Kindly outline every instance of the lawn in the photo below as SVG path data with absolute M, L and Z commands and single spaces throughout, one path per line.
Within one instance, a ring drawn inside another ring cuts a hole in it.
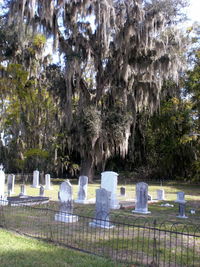
M 58 246 L 26 237 L 17 235 L 15 233 L 0 229 L 0 267 L 10 267 L 8 266 L 16 267 L 30 267 L 34 266 L 47 267 L 53 267 L 57 266 L 62 267 L 87 267 L 91 266 L 100 267 L 108 267 L 122 266 L 108 260 L 99 257 L 86 254 L 81 252 Z

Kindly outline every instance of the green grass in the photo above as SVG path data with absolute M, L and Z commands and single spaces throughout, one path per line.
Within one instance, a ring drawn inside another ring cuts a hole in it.
M 175 218 L 178 213 L 178 204 L 173 202 L 176 200 L 176 193 L 180 191 L 185 191 L 185 199 L 187 200 L 186 209 L 186 214 L 189 218 L 187 220 L 193 223 L 199 223 L 200 211 L 200 193 L 199 186 L 194 185 L 180 184 L 166 184 L 162 187 L 165 191 L 166 201 L 162 203 L 169 203 L 174 205 L 174 207 L 160 207 L 161 202 L 149 204 L 149 209 L 151 212 L 151 214 L 143 216 L 145 218 L 151 220 L 151 221 L 155 219 L 159 222 L 169 220 L 176 222 L 186 222 L 186 220 Z M 52 190 L 45 190 L 45 196 L 49 197 L 52 201 L 51 206 L 52 209 L 58 209 L 58 197 L 59 185 L 56 181 L 56 184 L 53 184 Z M 133 204 L 133 200 L 135 197 L 135 184 L 127 184 L 126 187 L 126 197 L 119 197 L 121 185 L 118 185 L 117 195 L 120 201 L 130 200 Z M 76 212 L 80 215 L 89 216 L 93 216 L 94 212 L 94 205 L 82 205 L 74 204 L 74 212 Z M 142 216 L 141 215 L 133 214 L 132 213 L 133 208 L 124 210 L 116 210 L 112 212 L 116 215 L 133 216 L 132 220 L 137 218 Z M 100 188 L 100 184 L 97 183 L 93 184 L 88 184 L 88 199 L 95 198 L 95 189 Z M 149 193 L 155 200 L 156 196 L 156 190 L 161 188 L 158 184 L 149 184 Z M 31 188 L 30 184 L 26 184 L 26 190 L 28 195 L 36 196 L 39 195 L 39 189 Z M 75 200 L 77 198 L 78 186 L 78 182 L 72 179 L 73 189 L 73 196 Z M 15 188 L 15 194 L 18 195 L 20 191 L 20 185 L 16 183 Z M 190 214 L 191 209 L 196 209 L 196 214 Z
M 87 267 L 91 266 L 100 267 L 106 267 L 123 266 L 112 262 L 106 259 L 86 254 L 76 251 L 51 244 L 22 236 L 17 235 L 11 232 L 0 229 L 0 267 L 10 267 L 8 266 L 16 267 L 29 267 L 34 266 L 47 267 L 56 267 L 54 266 L 63 267 L 68 267 L 66 266 L 75 267 Z

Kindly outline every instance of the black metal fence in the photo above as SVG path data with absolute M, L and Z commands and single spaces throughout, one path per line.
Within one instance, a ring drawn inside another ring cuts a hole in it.
M 10 205 L 5 201 L 1 201 L 0 206 L 0 226 L 29 236 L 51 241 L 75 249 L 113 259 L 114 261 L 121 262 L 128 264 L 135 264 L 132 266 L 152 266 L 156 267 L 169 266 L 175 266 L 179 267 L 188 266 L 200 266 L 200 225 L 194 225 L 187 223 L 174 223 L 167 221 L 161 223 L 146 221 L 145 218 L 135 218 L 133 214 L 129 216 L 125 216 L 109 214 L 106 220 L 101 221 L 102 228 L 98 227 L 91 227 L 91 223 L 96 219 L 89 215 L 59 213 L 59 210 L 53 209 L 46 206 L 38 205 L 34 206 L 18 205 Z M 69 223 L 57 221 L 58 215 L 64 218 L 72 216 L 77 219 Z M 114 227 L 106 228 L 102 226 L 107 225 L 108 218 L 110 223 Z

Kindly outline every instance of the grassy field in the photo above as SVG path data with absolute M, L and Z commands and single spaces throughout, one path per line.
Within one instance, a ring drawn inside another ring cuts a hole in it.
M 91 266 L 100 267 L 109 267 L 122 266 L 105 259 L 83 253 L 44 242 L 18 235 L 8 231 L 0 229 L 0 267 L 30 267 L 34 266 L 47 267 L 56 267 L 54 266 L 63 267 L 87 267 Z
M 167 184 L 162 187 L 165 191 L 166 202 L 159 202 L 149 203 L 149 209 L 152 213 L 143 217 L 148 218 L 157 219 L 160 221 L 168 219 L 172 220 L 183 221 L 183 219 L 177 219 L 176 216 L 178 213 L 178 204 L 174 202 L 176 199 L 176 193 L 180 191 L 185 191 L 185 198 L 187 202 L 186 207 L 186 212 L 188 217 L 191 222 L 195 223 L 199 223 L 200 211 L 200 185 L 173 184 Z M 117 195 L 120 201 L 128 201 L 134 206 L 135 190 L 135 184 L 127 184 L 126 187 L 126 197 L 120 197 L 120 187 L 123 185 L 118 185 Z M 54 203 L 53 208 L 58 208 L 58 199 L 59 183 L 52 185 L 52 190 L 45 190 L 45 196 L 49 197 Z M 92 215 L 94 210 L 94 205 L 82 205 L 74 204 L 74 208 L 79 214 L 83 214 Z M 100 187 L 100 183 L 93 184 L 88 184 L 88 199 L 95 198 L 95 190 Z M 27 195 L 35 196 L 39 195 L 39 189 L 32 188 L 30 184 L 26 184 L 26 189 Z M 156 196 L 156 190 L 161 188 L 160 185 L 153 184 L 149 184 L 149 193 L 155 200 Z M 120 210 L 112 211 L 116 214 L 131 214 L 133 207 L 124 210 Z M 73 196 L 75 200 L 77 197 L 78 187 L 77 182 L 72 181 L 73 187 Z M 16 183 L 15 188 L 15 195 L 18 195 L 20 191 L 20 185 Z M 161 207 L 161 203 L 168 203 L 174 205 L 174 207 Z M 191 215 L 190 211 L 191 209 L 195 209 L 196 213 Z M 142 215 L 134 214 L 135 218 Z

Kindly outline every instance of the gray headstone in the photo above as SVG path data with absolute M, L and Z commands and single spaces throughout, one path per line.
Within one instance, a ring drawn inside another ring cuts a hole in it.
M 10 194 L 13 194 L 14 193 L 14 189 L 15 175 L 13 174 L 9 174 L 8 176 L 7 185 L 7 189 L 9 193 L 10 191 Z
M 152 212 L 148 211 L 148 184 L 144 183 L 145 182 L 141 182 L 136 184 L 136 203 L 135 210 L 133 210 L 133 212 L 138 213 L 147 214 Z
M 186 203 L 179 203 L 179 215 L 176 217 L 181 218 L 188 218 L 185 214 L 185 209 Z
M 81 176 L 79 177 L 78 190 L 78 199 L 74 202 L 79 203 L 87 203 L 87 191 L 88 181 L 88 177 L 86 176 Z
M 175 202 L 181 203 L 185 203 L 186 202 L 185 199 L 185 193 L 183 192 L 177 192 L 177 198 Z
M 45 193 L 44 192 L 44 186 L 40 186 L 39 195 L 39 196 L 43 197 Z
M 26 194 L 26 188 L 24 184 L 23 183 L 20 187 L 20 192 L 19 196 L 25 196 Z
M 4 194 L 5 180 L 5 174 L 3 170 L 3 166 L 1 163 L 0 168 L 0 198 L 3 199 L 4 198 Z
M 126 188 L 124 187 L 120 187 L 120 195 L 122 196 L 126 196 Z
M 109 217 L 111 201 L 111 192 L 110 192 L 103 188 L 96 190 L 96 203 L 95 216 L 95 220 L 89 224 L 90 226 L 95 227 L 107 228 L 111 228 L 114 226 L 109 223 Z

